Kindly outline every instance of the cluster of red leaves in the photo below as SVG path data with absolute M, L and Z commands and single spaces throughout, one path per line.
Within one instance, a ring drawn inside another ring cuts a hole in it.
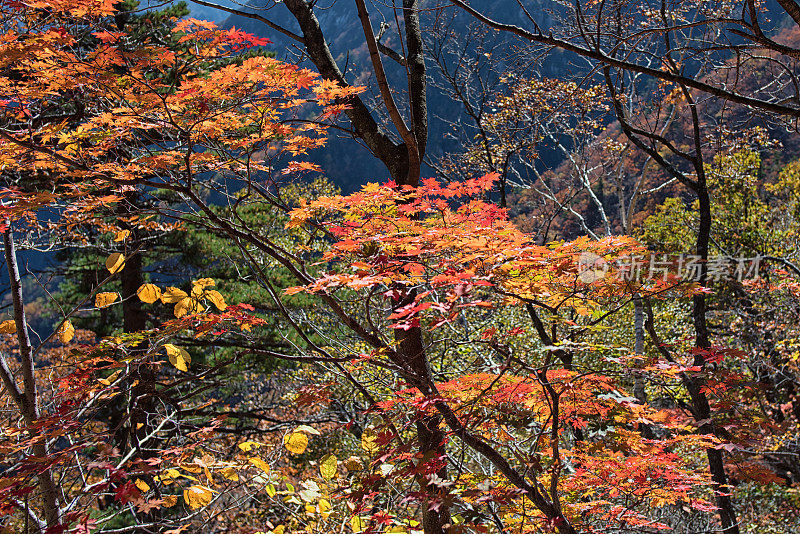
M 459 311 L 471 307 L 492 307 L 504 302 L 536 301 L 553 310 L 570 307 L 582 314 L 589 314 L 633 293 L 660 295 L 677 288 L 686 293 L 694 288 L 679 285 L 672 279 L 635 283 L 612 271 L 594 279 L 581 278 L 581 258 L 589 253 L 608 261 L 644 253 L 643 247 L 629 237 L 614 237 L 597 241 L 581 238 L 569 243 L 536 244 L 508 220 L 506 211 L 491 203 L 476 199 L 491 189 L 498 175 L 490 174 L 481 178 L 442 185 L 432 179 L 426 179 L 420 187 L 398 187 L 393 183 L 368 185 L 358 192 L 347 196 L 325 197 L 303 204 L 291 212 L 290 227 L 312 224 L 325 226 L 337 240 L 323 258 L 324 263 L 335 263 L 337 270 L 325 273 L 309 285 L 287 289 L 289 294 L 305 291 L 314 293 L 335 291 L 339 289 L 380 291 L 388 298 L 398 303 L 412 288 L 417 291 L 412 302 L 396 309 L 389 317 L 398 329 L 419 325 L 424 314 L 429 314 L 433 328 L 455 318 Z
M 392 413 L 397 421 L 401 412 L 409 422 L 436 412 L 435 402 L 444 401 L 452 408 L 466 428 L 502 450 L 509 449 L 508 456 L 534 469 L 543 485 L 548 485 L 552 475 L 558 479 L 558 491 L 572 522 L 589 532 L 597 525 L 615 525 L 620 529 L 644 527 L 660 529 L 668 527 L 647 517 L 644 511 L 669 506 L 686 506 L 696 510 L 712 511 L 713 507 L 702 495 L 711 484 L 708 475 L 696 467 L 692 458 L 718 443 L 713 438 L 685 433 L 684 420 L 671 410 L 659 410 L 636 402 L 619 389 L 612 378 L 595 374 L 583 374 L 562 369 L 549 371 L 544 375 L 475 374 L 436 384 L 437 397 L 424 397 L 416 389 L 393 392 L 392 399 L 377 404 L 374 409 L 384 414 Z M 422 457 L 411 444 L 401 442 L 388 426 L 374 433 L 374 466 L 390 463 L 396 466 L 387 477 L 399 480 L 422 476 L 434 479 L 446 459 Z M 526 497 L 502 478 L 488 478 L 479 484 L 473 474 L 453 481 L 441 481 L 442 499 L 460 499 L 478 504 L 487 500 L 512 514 L 525 505 Z M 598 437 L 586 437 L 566 447 L 573 431 L 598 433 Z M 382 476 L 378 469 L 360 483 L 366 488 L 374 487 Z M 666 436 L 660 439 L 649 439 L 643 436 L 640 425 L 645 425 Z M 351 498 L 370 500 L 378 497 L 363 490 L 354 492 Z M 431 496 L 408 494 L 406 499 L 423 501 Z M 544 518 L 540 517 L 522 529 L 543 525 Z M 553 412 L 553 391 L 558 399 L 558 412 Z M 553 442 L 552 427 L 557 428 L 558 443 Z

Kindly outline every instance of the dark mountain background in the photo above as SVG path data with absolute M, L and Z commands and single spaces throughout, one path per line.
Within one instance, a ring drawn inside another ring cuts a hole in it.
M 473 69 L 472 78 L 466 77 L 462 80 L 471 90 L 473 104 L 486 108 L 493 92 L 502 90 L 501 78 L 515 75 L 532 78 L 578 79 L 591 74 L 591 68 L 585 60 L 558 50 L 530 51 L 524 44 L 508 34 L 486 30 L 460 10 L 440 0 L 422 1 L 424 37 L 431 55 L 427 58 L 428 77 L 429 131 L 428 158 L 432 164 L 443 154 L 457 151 L 476 133 L 460 102 L 454 100 L 443 71 L 453 72 L 458 62 L 462 73 Z M 350 83 L 374 88 L 365 40 L 351 0 L 321 0 L 316 6 L 315 11 L 337 62 L 346 72 Z M 310 158 L 322 166 L 329 178 L 347 193 L 370 181 L 384 181 L 389 177 L 382 164 L 351 138 L 330 129 L 331 138 L 327 147 Z M 256 20 L 235 15 L 224 19 L 220 24 L 227 28 L 235 27 L 272 40 L 275 53 L 279 58 L 295 61 L 302 57 L 296 42 Z M 497 20 L 529 28 L 531 24 L 516 0 L 473 0 L 472 5 Z M 368 5 L 375 30 L 387 26 L 382 43 L 401 53 L 396 21 L 402 13 L 395 13 L 390 2 L 375 1 Z M 244 10 L 260 15 L 296 33 L 301 33 L 296 22 L 282 3 L 265 0 L 253 0 Z M 558 23 L 561 13 L 551 11 L 557 2 L 535 0 L 524 3 L 544 30 Z M 540 170 L 557 169 L 563 160 L 561 153 L 541 146 L 535 163 Z M 384 64 L 393 87 L 401 100 L 405 81 L 399 64 L 383 55 Z M 783 13 L 776 0 L 769 0 L 762 5 L 768 13 Z M 772 16 L 771 27 L 763 28 L 768 32 L 776 32 L 786 21 Z M 435 168 L 428 166 L 426 175 L 436 175 Z
M 557 50 L 541 58 L 522 52 L 522 44 L 507 35 L 484 29 L 462 11 L 433 0 L 423 3 L 423 25 L 427 47 L 438 54 L 444 67 L 452 70 L 458 57 L 469 64 L 461 73 L 473 69 L 482 79 L 486 88 L 497 88 L 501 77 L 515 71 L 533 77 L 557 77 L 578 75 L 586 68 L 578 66 L 578 61 Z M 337 0 L 322 0 L 315 10 L 330 47 L 340 67 L 346 67 L 349 83 L 372 87 L 371 68 L 364 36 L 352 2 Z M 461 104 L 451 98 L 447 82 L 437 61 L 429 57 L 427 61 L 428 78 L 429 135 L 428 156 L 434 160 L 445 153 L 458 150 L 465 139 L 474 135 Z M 329 178 L 347 193 L 370 181 L 385 181 L 389 176 L 382 164 L 352 139 L 330 129 L 331 138 L 326 149 L 314 154 L 311 159 L 322 166 Z M 234 27 L 273 40 L 272 46 L 278 58 L 296 62 L 300 54 L 296 42 L 256 20 L 235 15 L 225 19 L 221 25 L 226 28 Z M 394 12 L 388 3 L 374 2 L 369 6 L 374 29 L 378 30 L 383 22 L 387 27 L 382 43 L 396 51 L 401 52 Z M 289 11 L 280 3 L 263 7 L 263 0 L 256 0 L 246 9 L 297 33 L 301 32 Z M 499 0 L 476 4 L 488 14 L 523 26 L 527 21 L 515 0 Z M 392 85 L 401 101 L 405 82 L 401 65 L 384 56 L 383 61 Z M 549 166 L 558 164 L 555 154 L 544 151 L 540 163 Z M 542 2 L 539 13 L 547 25 L 552 24 L 554 15 L 546 12 Z M 477 78 L 469 80 L 477 100 L 491 95 L 477 95 Z M 432 176 L 437 173 L 429 165 L 426 174 Z

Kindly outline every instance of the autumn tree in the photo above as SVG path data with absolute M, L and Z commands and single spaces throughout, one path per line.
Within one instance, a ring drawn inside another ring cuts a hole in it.
M 362 432 L 369 452 L 398 444 L 404 469 L 393 476 L 411 474 L 420 493 L 412 494 L 425 532 L 445 532 L 458 520 L 451 511 L 466 505 L 453 503 L 448 488 L 456 481 L 447 465 L 450 438 L 477 455 L 477 465 L 493 465 L 502 475 L 498 503 L 519 497 L 507 512 L 513 516 L 530 503 L 538 510 L 533 525 L 549 524 L 563 532 L 576 532 L 579 511 L 562 504 L 563 465 L 564 416 L 577 431 L 585 425 L 581 413 L 556 408 L 564 391 L 576 391 L 572 406 L 608 413 L 589 400 L 614 387 L 598 375 L 572 386 L 574 369 L 554 374 L 547 358 L 543 365 L 525 362 L 510 376 L 512 389 L 532 379 L 542 401 L 523 409 L 541 411 L 539 446 L 549 451 L 538 461 L 547 486 L 515 456 L 463 421 L 461 402 L 474 406 L 469 388 L 451 399 L 440 395 L 438 383 L 447 383 L 447 375 L 425 347 L 435 328 L 455 322 L 461 310 L 481 309 L 496 305 L 485 298 L 471 298 L 473 287 L 500 287 L 524 301 L 546 293 L 545 309 L 567 307 L 584 313 L 594 305 L 574 290 L 576 257 L 584 248 L 629 247 L 634 243 L 578 243 L 556 251 L 531 245 L 506 220 L 501 209 L 470 199 L 492 187 L 493 176 L 444 188 L 427 181 L 423 188 L 373 187 L 352 198 L 319 199 L 313 210 L 345 206 L 344 225 L 310 224 L 315 212 L 302 208 L 292 213 L 294 221 L 313 233 L 325 230 L 340 243 L 332 250 L 364 256 L 353 278 L 348 258 L 332 251 L 325 260 L 341 266 L 346 273 L 318 276 L 307 262 L 316 257 L 313 248 L 290 248 L 248 222 L 242 211 L 260 205 L 282 207 L 271 185 L 272 167 L 256 156 L 269 150 L 296 155 L 323 143 L 317 123 L 280 121 L 288 111 L 313 102 L 301 95 L 307 85 L 327 116 L 346 109 L 335 101 L 353 95 L 355 90 L 319 81 L 312 74 L 260 56 L 198 76 L 188 69 L 229 51 L 248 36 L 219 31 L 191 19 L 176 26 L 196 46 L 175 53 L 158 46 L 130 52 L 117 46 L 125 34 L 98 31 L 102 46 L 81 58 L 69 48 L 69 34 L 30 31 L 26 43 L 54 39 L 52 69 L 78 72 L 75 78 L 38 76 L 19 83 L 21 109 L 42 105 L 41 83 L 83 84 L 85 97 L 106 95 L 92 114 L 76 126 L 50 130 L 10 129 L 4 133 L 7 168 L 25 170 L 38 163 L 64 179 L 64 187 L 85 199 L 77 215 L 83 223 L 101 205 L 118 199 L 117 189 L 137 188 L 148 195 L 167 190 L 183 198 L 189 211 L 166 208 L 161 215 L 180 221 L 197 221 L 241 247 L 248 268 L 254 272 L 302 343 L 285 352 L 250 349 L 252 353 L 318 365 L 330 365 L 336 376 L 345 377 L 373 409 L 384 411 L 388 437 Z M 169 304 L 178 322 L 163 326 L 172 334 L 179 327 L 210 333 L 222 319 L 202 314 L 215 307 L 225 320 L 245 321 L 239 310 L 228 308 L 207 278 L 194 281 L 190 291 L 145 284 L 136 291 L 139 301 Z M 319 298 L 323 310 L 343 335 L 335 352 L 307 334 L 314 324 L 299 320 L 269 279 L 259 258 L 270 258 Z M 405 383 L 413 389 L 394 398 L 369 386 L 347 366 L 362 359 L 349 337 L 367 346 L 366 366 L 391 375 L 375 376 L 393 383 L 392 392 Z M 17 223 L 23 216 L 35 221 L 35 210 L 65 197 L 14 191 L 7 213 Z M 371 468 L 350 495 L 373 494 L 393 472 Z M 170 65 L 176 60 L 186 61 L 180 85 L 148 75 L 163 62 Z M 377 293 L 364 310 L 350 302 L 350 296 L 325 289 L 330 284 Z M 202 508 L 212 503 L 212 491 L 196 484 L 183 496 L 190 507 Z M 165 349 L 172 364 L 186 373 L 190 362 L 185 350 L 168 342 Z M 165 474 L 135 484 L 139 492 L 159 491 Z M 371 521 L 395 521 L 378 500 L 368 515 Z M 111 275 L 123 269 L 127 256 L 116 252 L 105 263 Z M 597 285 L 599 299 L 615 298 L 616 285 L 610 279 Z M 290 452 L 303 453 L 307 439 L 290 433 L 286 443 Z M 489 343 L 494 334 L 488 328 L 476 342 L 502 355 L 508 349 Z M 214 209 L 206 190 L 230 199 L 226 210 Z M 494 274 L 479 275 L 470 264 L 477 261 L 499 268 Z M 674 457 L 676 475 L 702 486 Z M 693 499 L 688 493 L 659 499 L 667 503 Z M 462 209 L 450 210 L 447 199 L 464 199 Z M 477 388 L 505 386 L 502 370 L 497 380 Z M 73 213 L 67 210 L 58 224 L 74 224 Z M 289 172 L 308 167 L 300 162 L 286 162 Z M 418 314 L 430 309 L 437 313 L 432 323 Z M 11 117 L 21 121 L 25 113 L 12 106 Z M 159 425 L 148 417 L 145 428 L 156 432 Z M 134 335 L 126 342 L 132 348 L 143 342 Z M 543 267 L 546 283 L 544 289 L 536 282 Z M 418 285 L 415 277 L 429 278 L 432 286 Z M 644 520 L 639 512 L 631 511 L 630 522 Z M 604 509 L 607 498 L 586 510 Z M 402 411 L 394 417 L 388 409 L 394 405 Z M 123 74 L 107 66 L 125 65 Z M 396 222 L 386 227 L 385 212 Z M 479 523 L 487 511 L 470 520 Z M 520 262 L 505 265 L 512 255 Z M 472 491 L 468 480 L 462 491 Z
M 14 405 L 8 423 L 13 435 L 30 435 L 7 450 L 22 456 L 7 478 L 3 512 L 22 510 L 31 529 L 53 532 L 79 524 L 86 530 L 93 498 L 99 498 L 103 526 L 137 503 L 131 528 L 140 530 L 173 523 L 174 519 L 153 517 L 150 511 L 176 502 L 156 488 L 152 462 L 175 461 L 198 453 L 186 444 L 204 440 L 203 416 L 195 420 L 201 425 L 188 436 L 175 432 L 181 421 L 176 408 L 197 396 L 181 387 L 185 379 L 168 375 L 164 381 L 143 380 L 159 367 L 158 351 L 166 349 L 168 360 L 183 373 L 189 371 L 189 353 L 168 342 L 189 323 L 165 324 L 150 332 L 144 322 L 129 324 L 130 314 L 124 312 L 126 336 L 84 348 L 52 367 L 32 358 L 56 338 L 67 345 L 75 335 L 71 317 L 118 305 L 138 309 L 157 300 L 175 305 L 169 310 L 177 319 L 214 309 L 223 314 L 216 324 L 235 319 L 237 325 L 250 325 L 242 311 L 228 306 L 210 278 L 201 278 L 185 292 L 175 288 L 163 292 L 142 282 L 140 265 L 133 266 L 139 278 L 124 275 L 135 262 L 141 241 L 132 249 L 114 253 L 104 260 L 104 274 L 76 306 L 62 309 L 56 332 L 37 347 L 31 345 L 13 244 L 20 232 L 62 242 L 89 242 L 83 228 L 125 244 L 135 232 L 159 231 L 164 228 L 144 214 L 117 209 L 144 191 L 136 187 L 153 177 L 170 175 L 173 161 L 187 162 L 189 174 L 242 168 L 240 158 L 249 153 L 247 172 L 269 171 L 270 144 L 280 147 L 279 154 L 299 154 L 321 143 L 320 126 L 282 122 L 280 118 L 309 101 L 299 97 L 304 93 L 323 106 L 352 92 L 319 82 L 313 74 L 259 55 L 234 63 L 220 61 L 247 47 L 267 42 L 235 31 L 218 31 L 210 24 L 190 20 L 179 23 L 166 40 L 155 33 L 133 36 L 109 26 L 117 12 L 110 3 L 43 3 L 23 9 L 15 3 L 3 4 L 6 28 L 2 54 L 4 77 L 2 147 L 7 264 L 14 287 L 16 320 L 4 323 L 4 334 L 17 333 L 17 345 L 10 350 L 21 355 L 24 384 L 18 387 L 13 363 L 4 366 L 4 386 Z M 97 415 L 111 406 L 110 400 L 134 399 L 122 419 L 105 428 Z M 37 381 L 63 366 L 56 375 L 62 388 L 43 409 L 38 393 L 51 390 Z M 211 491 L 198 484 L 183 495 L 189 509 L 210 503 Z M 103 448 L 93 457 L 91 449 L 122 429 L 130 436 L 122 450 Z M 32 471 L 42 494 L 41 503 L 23 501 L 30 469 L 38 463 L 46 466 Z M 122 296 L 103 287 L 119 275 L 123 278 Z M 71 445 L 65 448 L 58 440 L 66 428 Z M 324 110 L 329 117 L 343 108 L 333 104 Z M 165 227 L 175 230 L 181 221 L 174 218 Z M 167 400 L 166 412 L 161 412 L 156 399 Z M 79 433 L 86 426 L 101 425 L 88 434 Z M 286 163 L 285 168 L 303 169 L 300 163 Z M 164 187 L 149 194 L 155 202 Z M 225 183 L 205 182 L 224 191 Z M 273 195 L 268 184 L 258 194 Z M 163 452 L 170 441 L 175 454 Z M 24 415 L 22 427 L 13 412 Z M 79 44 L 93 39 L 91 47 Z
M 520 4 L 529 26 L 525 28 L 487 17 L 473 3 L 452 0 L 453 4 L 493 28 L 513 34 L 531 44 L 556 47 L 587 59 L 602 72 L 612 100 L 615 118 L 629 141 L 661 167 L 668 176 L 677 180 L 697 197 L 701 216 L 695 238 L 697 254 L 707 261 L 713 220 L 706 167 L 711 160 L 710 138 L 701 117 L 703 108 L 711 106 L 716 110 L 739 106 L 791 125 L 798 111 L 793 105 L 793 75 L 778 75 L 770 84 L 743 88 L 749 69 L 769 70 L 774 67 L 785 73 L 794 72 L 796 51 L 792 44 L 784 43 L 769 19 L 800 20 L 797 3 L 780 1 L 768 15 L 765 3 L 743 2 L 733 4 L 700 2 L 677 5 L 620 2 L 606 3 L 578 2 L 562 11 L 561 23 L 552 31 L 540 24 L 535 13 Z M 720 489 L 718 500 L 723 531 L 731 533 L 739 532 L 734 506 L 727 495 L 727 480 L 721 452 L 709 449 L 709 466 Z M 703 351 L 711 348 L 711 336 L 708 331 L 706 298 L 699 294 L 695 299 L 692 315 L 698 348 Z M 687 381 L 687 386 L 700 421 L 711 417 L 701 382 Z M 664 126 L 676 112 L 686 118 L 687 129 L 675 138 L 664 132 Z M 644 90 L 626 91 L 631 85 L 641 86 L 643 81 L 656 88 L 656 99 L 650 98 Z M 631 95 L 642 105 L 632 108 L 624 97 Z M 701 367 L 708 363 L 703 355 L 694 362 Z M 710 426 L 703 431 L 715 431 Z

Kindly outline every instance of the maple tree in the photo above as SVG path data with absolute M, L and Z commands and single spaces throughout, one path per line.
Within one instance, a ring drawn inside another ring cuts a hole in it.
M 478 455 L 477 466 L 491 464 L 506 480 L 471 479 L 492 488 L 497 483 L 501 493 L 525 495 L 515 506 L 533 506 L 539 513 L 521 521 L 519 528 L 536 530 L 543 522 L 560 531 L 571 532 L 594 528 L 580 522 L 578 510 L 592 510 L 595 520 L 603 521 L 602 509 L 634 524 L 648 521 L 634 510 L 621 510 L 610 498 L 626 491 L 612 483 L 602 498 L 590 500 L 585 507 L 565 496 L 593 484 L 584 479 L 605 462 L 614 462 L 597 451 L 591 456 L 578 452 L 588 438 L 582 433 L 591 420 L 598 425 L 615 407 L 621 420 L 640 421 L 664 416 L 648 416 L 632 407 L 618 388 L 605 377 L 575 372 L 577 363 L 561 349 L 544 349 L 548 356 L 541 362 L 513 342 L 524 328 L 474 330 L 484 309 L 516 304 L 525 307 L 535 325 L 539 320 L 534 307 L 558 314 L 568 309 L 585 316 L 635 292 L 662 293 L 666 287 L 627 287 L 622 280 L 610 276 L 584 285 L 578 275 L 579 254 L 592 251 L 609 256 L 635 251 L 637 244 L 620 238 L 601 242 L 580 241 L 553 247 L 538 246 L 506 221 L 503 210 L 470 198 L 492 188 L 494 175 L 483 179 L 441 186 L 430 180 L 418 189 L 371 185 L 350 197 L 322 198 L 294 211 L 292 225 L 320 215 L 330 217 L 330 229 L 339 240 L 323 260 L 341 262 L 341 270 L 328 273 L 308 285 L 292 289 L 330 296 L 355 290 L 373 295 L 358 315 L 369 321 L 361 335 L 372 351 L 364 356 L 364 364 L 394 370 L 412 390 L 398 392 L 399 398 L 377 403 L 382 418 L 403 406 L 409 419 L 435 417 L 446 426 L 454 446 L 468 448 Z M 500 358 L 496 373 L 471 373 L 444 355 L 439 357 L 436 329 L 446 329 L 450 342 L 473 347 L 464 354 L 480 359 L 483 351 Z M 441 487 L 427 498 L 427 506 L 456 507 L 461 493 L 475 491 L 457 480 L 447 483 L 447 466 L 443 455 L 432 467 Z M 378 441 L 405 458 L 407 447 L 393 429 L 407 426 L 387 422 Z M 694 501 L 690 494 L 674 494 L 677 479 L 667 477 L 660 504 Z M 513 439 L 516 418 L 526 423 L 534 452 L 526 452 L 523 438 Z M 593 403 L 612 390 L 619 395 L 606 406 Z M 439 382 L 433 376 L 448 376 L 448 366 L 458 369 L 451 381 Z M 562 462 L 585 466 L 567 476 Z M 639 432 L 620 433 L 620 439 L 644 439 Z M 458 197 L 467 197 L 460 209 L 451 210 L 450 203 Z M 689 476 L 677 463 L 671 476 Z M 459 478 L 472 469 L 464 463 L 458 465 Z M 685 487 L 701 487 L 705 482 L 696 478 Z M 441 361 L 447 366 L 433 370 L 432 361 Z M 412 357 L 428 360 L 415 368 Z M 504 443 L 521 449 L 506 452 Z M 625 461 L 636 464 L 634 452 Z M 398 476 L 407 476 L 407 469 L 399 469 Z M 385 462 L 393 457 L 384 454 L 379 461 Z M 462 330 L 457 323 L 473 325 Z
M 31 234 L 65 243 L 87 243 L 91 235 L 110 233 L 120 248 L 105 260 L 105 275 L 92 286 L 90 294 L 71 309 L 63 309 L 56 332 L 39 347 L 31 347 L 19 282 L 14 302 L 15 328 L 4 323 L 4 334 L 15 334 L 27 381 L 18 392 L 12 368 L 6 368 L 3 381 L 25 424 L 9 419 L 10 436 L 32 434 L 7 450 L 23 455 L 5 482 L 4 511 L 23 510 L 25 528 L 55 532 L 72 527 L 87 530 L 105 525 L 126 510 L 124 504 L 134 502 L 144 524 L 172 523 L 150 512 L 175 503 L 175 497 L 156 489 L 153 469 L 167 459 L 177 464 L 197 454 L 207 432 L 202 425 L 171 447 L 164 429 L 177 423 L 173 410 L 159 415 L 153 401 L 158 389 L 182 388 L 185 379 L 167 376 L 157 380 L 159 347 L 166 347 L 167 359 L 180 371 L 189 371 L 189 352 L 168 340 L 194 323 L 165 323 L 156 330 L 143 331 L 144 323 L 125 324 L 126 334 L 104 342 L 81 345 L 71 357 L 39 369 L 31 356 L 56 339 L 68 345 L 75 334 L 71 316 L 96 309 L 160 301 L 174 305 L 173 315 L 179 319 L 216 308 L 215 328 L 230 320 L 247 327 L 253 324 L 242 310 L 228 306 L 207 277 L 193 284 L 191 293 L 136 282 L 131 292 L 129 272 L 142 243 L 131 234 L 180 229 L 179 221 L 163 223 L 136 212 L 121 216 L 113 211 L 141 184 L 179 172 L 198 173 L 243 169 L 240 158 L 247 157 L 247 172 L 266 169 L 271 156 L 300 154 L 321 142 L 319 125 L 282 119 L 312 101 L 326 106 L 324 116 L 336 115 L 343 107 L 333 101 L 352 92 L 319 81 L 314 74 L 260 55 L 209 69 L 244 48 L 269 42 L 234 30 L 220 31 L 211 24 L 190 19 L 174 24 L 175 42 L 165 44 L 156 34 L 134 37 L 107 27 L 116 10 L 110 2 L 18 4 L 3 3 L 7 31 L 3 45 L 3 104 L 2 157 L 5 183 L 3 212 L 8 271 L 17 264 L 11 231 L 23 227 Z M 40 413 L 36 376 L 56 368 L 60 388 Z M 183 499 L 191 509 L 210 503 L 211 489 L 198 484 L 187 489 Z M 121 396 L 133 399 L 121 419 L 104 428 L 103 415 Z M 29 491 L 32 474 L 41 490 L 41 505 L 19 499 Z M 123 276 L 122 296 L 103 287 L 116 276 Z M 109 440 L 120 448 L 100 447 L 98 454 L 89 452 L 123 430 L 128 438 Z M 117 501 L 99 520 L 86 511 L 109 506 L 108 496 Z M 51 449 L 65 431 L 72 444 Z M 288 162 L 285 169 L 303 169 L 305 164 Z M 207 484 L 211 484 L 210 460 L 205 462 Z M 42 188 L 36 180 L 50 181 L 52 187 Z M 122 354 L 123 364 L 108 355 Z M 152 489 L 158 492 L 151 498 L 142 497 Z M 37 10 L 46 9 L 47 17 L 38 17 Z M 35 467 L 46 459 L 45 469 Z M 78 45 L 88 39 L 92 46 Z
M 543 30 L 546 26 L 521 1 L 519 6 L 527 19 L 523 27 L 487 16 L 473 2 L 450 0 L 452 4 L 491 28 L 512 34 L 536 46 L 550 46 L 576 54 L 592 63 L 602 74 L 610 99 L 615 120 L 626 139 L 668 176 L 686 188 L 698 201 L 699 220 L 694 237 L 695 253 L 708 263 L 713 219 L 707 165 L 712 152 L 710 138 L 720 142 L 728 120 L 711 135 L 700 115 L 710 107 L 721 116 L 735 106 L 747 110 L 745 117 L 763 116 L 768 120 L 791 125 L 798 109 L 786 105 L 794 85 L 776 73 L 768 87 L 747 74 L 753 70 L 795 72 L 797 48 L 776 32 L 770 19 L 774 13 L 795 27 L 800 21 L 800 10 L 796 2 L 779 0 L 775 9 L 767 9 L 763 2 L 690 2 L 673 5 L 656 2 L 576 2 L 564 10 L 562 21 L 555 32 Z M 723 532 L 735 534 L 740 532 L 734 503 L 726 490 L 728 480 L 722 451 L 708 449 L 709 465 L 719 489 L 717 500 Z M 712 347 L 706 296 L 698 293 L 693 300 L 692 318 L 698 350 L 695 365 L 703 367 L 710 364 L 705 353 Z M 692 399 L 696 418 L 701 421 L 713 421 L 703 379 L 688 379 L 685 384 Z M 676 115 L 682 116 L 687 128 L 667 134 L 668 126 Z M 656 82 L 657 89 L 630 89 L 641 84 L 643 78 Z M 701 268 L 700 284 L 708 283 L 706 268 Z

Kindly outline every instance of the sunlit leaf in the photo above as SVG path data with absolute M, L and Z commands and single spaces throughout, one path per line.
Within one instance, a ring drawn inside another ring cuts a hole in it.
M 328 480 L 332 479 L 336 477 L 338 464 L 338 460 L 335 455 L 331 454 L 327 454 L 320 460 L 319 467 L 320 473 L 323 478 Z
M 112 303 L 118 298 L 118 294 L 115 292 L 104 292 L 102 293 L 98 293 L 95 298 L 95 307 L 99 308 L 103 308 L 110 305 Z
M 192 509 L 200 508 L 209 505 L 213 498 L 213 491 L 206 487 L 199 485 L 193 485 L 183 491 L 184 502 Z
M 294 431 L 292 433 L 288 434 L 284 437 L 284 443 L 288 451 L 294 454 L 302 454 L 306 449 L 309 442 L 309 438 L 304 432 Z
M 360 533 L 366 529 L 366 521 L 362 518 L 358 516 L 353 516 L 350 521 L 351 527 L 354 533 Z
M 117 370 L 117 371 L 113 373 L 107 378 L 99 378 L 98 381 L 101 384 L 106 386 L 110 386 L 113 382 L 115 382 L 122 372 L 122 370 Z
M 174 287 L 167 287 L 167 289 L 162 292 L 160 296 L 162 303 L 167 304 L 172 304 L 177 303 L 189 296 L 185 291 Z
M 180 370 L 183 371 L 188 371 L 188 364 L 191 363 L 191 358 L 188 352 L 184 349 L 171 344 L 165 344 L 164 347 L 166 350 L 170 363 Z
M 116 233 L 114 238 L 113 241 L 116 242 L 120 242 L 126 239 L 131 233 L 131 231 L 126 229 L 127 230 L 122 230 Z
M 222 295 L 218 291 L 214 290 L 208 290 L 202 295 L 206 298 L 220 311 L 225 311 L 227 306 Z
M 60 341 L 65 344 L 70 342 L 74 338 L 75 332 L 75 328 L 69 320 L 66 320 L 59 328 L 57 333 Z
M 171 468 L 167 469 L 161 477 L 161 483 L 165 485 L 169 485 L 173 483 L 175 479 L 180 478 L 178 477 L 184 476 L 177 469 Z
M 238 481 L 239 477 L 238 473 L 236 469 L 232 467 L 225 467 L 220 470 L 220 474 L 225 478 L 232 481 Z
M 260 469 L 266 474 L 270 473 L 270 468 L 269 464 L 260 458 L 255 457 L 249 459 L 249 462 Z
M 174 308 L 174 314 L 176 318 L 180 318 L 192 313 L 198 312 L 198 307 L 196 302 L 193 298 L 187 297 L 177 303 Z
M 371 428 L 366 428 L 362 434 L 361 439 L 361 446 L 364 451 L 370 454 L 374 454 L 378 449 L 377 440 L 378 436 L 376 432 Z
M 354 456 L 350 456 L 343 462 L 345 467 L 349 472 L 353 472 L 363 470 L 364 466 L 360 458 Z
M 257 448 L 261 447 L 262 444 L 257 442 L 249 441 L 248 441 L 238 444 L 239 449 L 240 449 L 245 452 L 249 452 L 254 449 Z
M 150 304 L 155 302 L 162 297 L 161 289 L 155 285 L 148 283 L 140 286 L 137 291 L 137 295 L 139 299 L 143 302 Z
M 108 271 L 113 274 L 118 272 L 124 267 L 125 259 L 124 255 L 120 253 L 113 253 L 105 260 L 105 265 Z
M 322 514 L 331 510 L 331 505 L 329 501 L 325 499 L 320 499 L 318 505 L 319 510 Z
M 13 320 L 5 320 L 0 323 L 0 333 L 5 334 L 11 334 L 16 332 L 16 322 Z
M 144 481 L 142 480 L 137 478 L 134 482 L 135 486 L 142 492 L 146 492 L 150 490 L 150 486 Z

